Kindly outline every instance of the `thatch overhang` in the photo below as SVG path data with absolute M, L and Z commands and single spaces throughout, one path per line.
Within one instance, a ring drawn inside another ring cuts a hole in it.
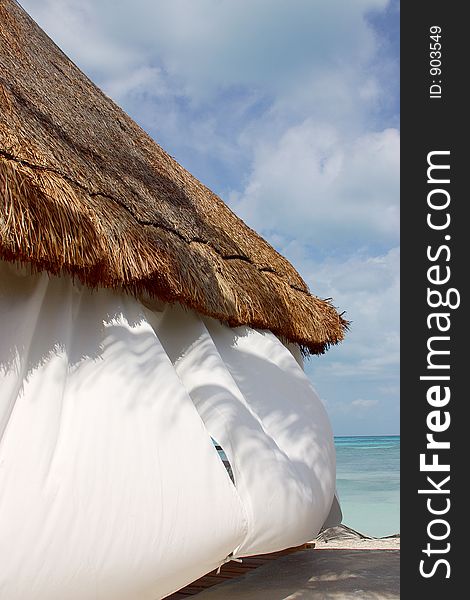
M 313 295 L 292 265 L 243 222 L 221 200 L 166 153 L 149 136 L 74 65 L 14 0 L 0 0 L 0 258 L 30 264 L 35 270 L 45 270 L 53 274 L 69 273 L 88 285 L 123 289 L 138 296 L 146 293 L 166 302 L 177 302 L 233 326 L 246 325 L 269 330 L 311 353 L 323 353 L 328 346 L 342 340 L 347 323 L 329 302 Z

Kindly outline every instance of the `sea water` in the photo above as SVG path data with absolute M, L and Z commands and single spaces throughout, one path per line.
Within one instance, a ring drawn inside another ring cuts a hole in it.
M 337 460 L 337 489 L 343 514 L 343 523 L 359 532 L 378 537 L 399 533 L 399 470 L 400 436 L 371 436 L 369 437 L 335 437 Z
M 364 534 L 380 537 L 399 533 L 399 470 L 400 436 L 370 436 L 368 437 L 335 437 L 337 469 L 337 490 L 343 514 L 343 523 L 348 526 Z M 227 469 L 229 463 L 223 450 L 214 439 L 213 441 Z

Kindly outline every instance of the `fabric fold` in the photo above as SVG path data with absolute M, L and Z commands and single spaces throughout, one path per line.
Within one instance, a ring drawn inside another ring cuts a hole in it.
M 47 600 L 154 600 L 166 596 L 222 564 L 228 558 L 271 552 L 306 542 L 318 533 L 332 505 L 335 474 L 333 438 L 324 407 L 291 352 L 271 333 L 243 327 L 234 329 L 175 305 L 151 310 L 132 297 L 105 289 L 92 290 L 65 277 L 49 277 L 0 261 L 0 434 L 0 598 Z M 233 469 L 233 484 L 210 438 L 221 444 Z
M 202 318 L 178 306 L 168 306 L 153 322 L 156 332 L 174 365 L 176 371 L 196 406 L 211 436 L 220 443 L 231 464 L 237 489 L 247 513 L 249 533 L 234 555 L 239 556 L 270 552 L 304 543 L 316 535 L 327 517 L 333 500 L 335 480 L 335 456 L 332 433 L 324 407 L 299 365 L 288 349 L 272 334 L 244 327 L 231 329 L 210 318 Z
M 161 598 L 214 569 L 238 546 L 247 532 L 243 508 L 194 406 L 137 300 L 103 290 L 93 291 L 74 285 L 71 280 L 35 275 L 26 278 L 12 267 L 0 264 L 0 310 L 2 314 L 0 412 L 7 421 L 0 449 L 0 599 L 64 600 L 140 600 Z M 24 326 L 37 321 L 38 327 Z M 37 293 L 45 285 L 45 295 Z

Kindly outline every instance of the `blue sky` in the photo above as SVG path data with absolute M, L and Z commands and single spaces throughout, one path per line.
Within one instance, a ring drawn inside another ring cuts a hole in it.
M 21 4 L 71 58 L 178 161 L 225 200 L 233 210 L 291 260 L 317 296 L 333 298 L 334 303 L 352 322 L 346 341 L 321 357 L 312 357 L 305 367 L 329 412 L 336 435 L 395 434 L 399 429 L 399 6 L 392 0 L 24 0 Z

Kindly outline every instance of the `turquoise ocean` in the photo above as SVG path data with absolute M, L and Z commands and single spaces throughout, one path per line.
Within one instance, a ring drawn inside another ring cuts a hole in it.
M 400 436 L 365 436 L 363 437 L 335 437 L 337 460 L 337 489 L 343 514 L 343 523 L 359 532 L 378 537 L 399 533 L 399 489 Z

